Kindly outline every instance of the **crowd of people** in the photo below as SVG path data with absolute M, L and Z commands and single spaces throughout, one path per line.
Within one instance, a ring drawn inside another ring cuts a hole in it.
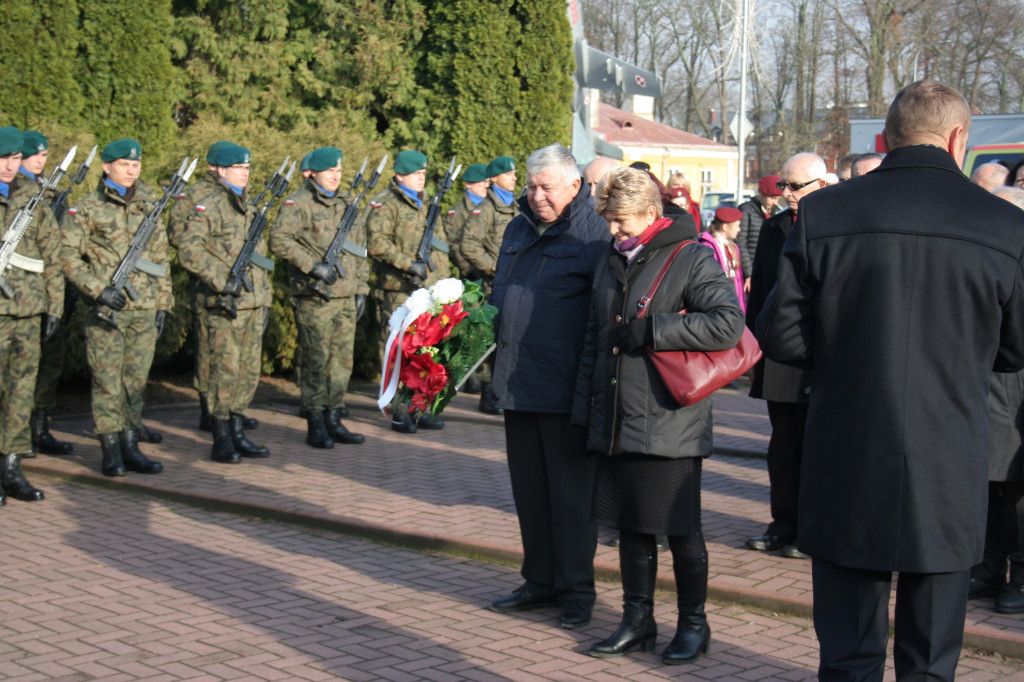
M 103 177 L 95 190 L 57 217 L 41 204 L 17 245 L 19 257 L 2 275 L 4 400 L 0 478 L 5 494 L 30 502 L 44 497 L 21 473 L 19 457 L 71 452 L 47 430 L 70 291 L 88 311 L 85 331 L 95 427 L 105 476 L 163 471 L 139 446 L 161 437 L 142 423 L 143 389 L 172 301 L 168 268 L 172 245 L 192 281 L 189 292 L 198 340 L 195 380 L 200 399 L 200 428 L 213 432 L 212 460 L 229 464 L 271 453 L 248 438 L 258 424 L 246 413 L 256 388 L 275 257 L 287 267 L 301 350 L 300 385 L 308 446 L 324 449 L 366 441 L 344 425 L 356 325 L 371 299 L 384 324 L 412 291 L 454 274 L 478 281 L 497 309 L 496 351 L 475 377 L 482 412 L 503 415 L 508 465 L 523 545 L 522 586 L 489 606 L 501 614 L 557 607 L 559 626 L 573 630 L 589 623 L 595 600 L 594 559 L 599 524 L 617 530 L 624 605 L 620 626 L 588 651 L 598 658 L 655 650 L 655 581 L 659 546 L 671 552 L 679 615 L 675 634 L 661 657 L 666 664 L 691 663 L 710 650 L 711 632 L 705 613 L 709 565 L 701 524 L 701 462 L 713 452 L 711 400 L 683 406 L 674 399 L 648 357 L 649 351 L 719 351 L 735 347 L 746 326 L 755 331 L 765 356 L 753 372 L 750 395 L 766 401 L 772 432 L 768 448 L 771 519 L 763 535 L 747 539 L 748 548 L 811 561 L 821 680 L 881 680 L 885 665 L 890 584 L 897 573 L 894 655 L 897 680 L 954 679 L 968 597 L 995 596 L 997 611 L 1024 613 L 1024 278 L 1024 165 L 984 164 L 969 181 L 960 171 L 972 117 L 963 96 L 938 82 L 920 80 L 899 91 L 885 119 L 886 154 L 850 155 L 832 173 L 817 153 L 798 153 L 759 181 L 755 197 L 737 207 L 721 206 L 706 230 L 683 176 L 661 181 L 644 165 L 599 158 L 582 169 L 561 144 L 540 148 L 527 159 L 524 191 L 516 198 L 517 164 L 508 155 L 468 166 L 459 178 L 463 191 L 423 251 L 428 157 L 412 149 L 396 155 L 391 183 L 371 197 L 334 262 L 329 249 L 354 209 L 342 190 L 342 151 L 320 147 L 302 159 L 302 184 L 286 196 L 280 179 L 254 200 L 250 195 L 250 152 L 228 140 L 209 147 L 205 176 L 173 197 L 166 229 L 154 230 L 126 287 L 114 276 L 144 224 L 158 215 L 167 196 L 139 180 L 143 147 L 134 139 L 114 140 L 102 150 Z M 0 209 L 5 225 L 47 187 L 45 136 L 0 128 Z M 445 427 L 442 420 L 394 400 L 391 427 L 402 434 Z M 266 238 L 259 219 L 277 196 L 284 200 Z

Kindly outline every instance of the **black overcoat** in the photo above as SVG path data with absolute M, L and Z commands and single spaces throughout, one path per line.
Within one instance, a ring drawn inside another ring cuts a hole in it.
M 769 296 L 759 322 L 764 352 L 776 361 L 809 365 L 812 375 L 800 489 L 799 549 L 817 558 L 856 569 L 933 573 L 965 570 L 982 559 L 986 511 L 990 434 L 988 395 L 991 372 L 1024 369 L 1024 213 L 1020 209 L 968 182 L 949 153 L 937 147 L 920 145 L 894 149 L 875 172 L 810 194 L 800 203 L 798 220 L 784 248 L 775 289 Z

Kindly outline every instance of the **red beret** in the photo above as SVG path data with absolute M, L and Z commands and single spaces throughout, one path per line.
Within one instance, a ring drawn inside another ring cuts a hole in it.
M 685 197 L 689 200 L 690 196 L 686 189 L 682 187 L 676 187 L 668 190 L 672 198 L 681 197 Z
M 759 179 L 758 187 L 759 191 L 765 196 L 782 196 L 782 190 L 778 189 L 777 184 L 782 179 L 777 175 L 767 175 Z
M 729 223 L 739 221 L 742 219 L 743 215 L 741 211 L 735 208 L 724 206 L 715 210 L 715 219 L 723 223 Z

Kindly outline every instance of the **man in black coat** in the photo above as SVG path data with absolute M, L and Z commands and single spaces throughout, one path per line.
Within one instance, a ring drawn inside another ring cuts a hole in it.
M 605 221 L 594 212 L 574 158 L 561 144 L 539 149 L 528 158 L 526 197 L 520 203 L 521 213 L 507 225 L 498 257 L 491 301 L 499 310 L 492 387 L 500 407 L 504 409 L 508 464 L 523 544 L 522 587 L 491 605 L 492 610 L 506 613 L 559 605 L 561 626 L 572 630 L 589 622 L 595 597 L 593 561 L 598 528 L 589 519 L 597 462 L 586 452 L 584 431 L 570 425 L 578 369 L 584 341 L 594 274 L 611 238 Z
M 970 567 L 982 558 L 989 451 L 989 373 L 1024 369 L 1024 213 L 972 184 L 960 172 L 971 117 L 967 103 L 957 91 L 934 81 L 919 81 L 904 88 L 889 107 L 884 134 L 889 154 L 874 172 L 813 194 L 801 202 L 797 221 L 782 253 L 777 282 L 758 321 L 764 351 L 770 359 L 810 367 L 811 384 L 800 492 L 799 548 L 813 557 L 814 623 L 820 646 L 820 680 L 882 680 L 888 634 L 888 599 L 892 571 L 898 571 L 894 650 L 896 679 L 953 680 L 961 646 Z

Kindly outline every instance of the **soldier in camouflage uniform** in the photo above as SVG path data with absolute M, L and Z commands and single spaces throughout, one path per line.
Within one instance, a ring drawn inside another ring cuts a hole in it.
M 0 396 L 0 504 L 5 504 L 7 495 L 23 501 L 39 501 L 45 495 L 29 483 L 22 474 L 20 460 L 32 451 L 29 420 L 33 405 L 36 375 L 40 359 L 40 341 L 52 335 L 60 324 L 64 283 L 59 266 L 60 235 L 49 206 L 42 203 L 35 208 L 32 220 L 16 248 L 17 260 L 35 260 L 38 271 L 28 270 L 15 263 L 0 274 L 15 293 L 12 298 L 0 295 Z M 6 231 L 18 213 L 40 191 L 36 183 L 19 181 L 18 171 L 22 154 L 23 135 L 16 127 L 0 128 L 0 223 Z
M 53 335 L 43 344 L 40 363 L 36 380 L 35 403 L 30 422 L 33 449 L 48 455 L 64 455 L 72 452 L 73 445 L 59 441 L 49 432 L 49 413 L 56 408 L 56 390 L 58 381 L 63 369 L 66 344 L 65 340 L 64 325 L 70 316 L 70 308 L 66 305 L 61 324 Z M 22 158 L 19 173 L 39 189 L 45 184 L 47 178 L 43 175 L 48 155 L 48 138 L 38 131 L 26 130 L 23 134 Z M 56 193 L 55 189 L 49 187 L 44 195 L 47 206 L 51 205 Z M 72 296 L 66 296 L 65 304 L 71 300 Z
M 397 154 L 394 166 L 395 175 L 389 187 L 375 195 L 371 200 L 366 221 L 367 249 L 374 262 L 377 287 L 374 291 L 383 333 L 381 356 L 383 360 L 383 345 L 388 333 L 390 316 L 405 300 L 409 293 L 421 287 L 427 287 L 451 274 L 447 252 L 435 248 L 432 259 L 436 267 L 432 272 L 417 257 L 417 251 L 424 232 L 428 203 L 425 191 L 427 158 L 421 152 L 408 150 Z M 404 433 L 415 433 L 417 428 L 436 429 L 443 428 L 443 421 L 424 414 L 413 420 L 406 405 L 396 403 L 392 405 L 393 414 L 392 429 Z M 445 239 L 443 224 L 436 225 L 435 236 L 441 245 Z
M 266 308 L 271 305 L 271 289 L 268 270 L 251 264 L 248 273 L 254 288 L 249 292 L 239 278 L 231 276 L 230 271 L 245 242 L 256 209 L 250 203 L 246 190 L 250 172 L 250 151 L 231 142 L 217 149 L 213 156 L 217 177 L 216 187 L 196 202 L 178 239 L 178 257 L 182 266 L 198 279 L 196 301 L 203 317 L 210 357 L 209 408 L 214 421 L 212 459 L 217 462 L 236 463 L 243 457 L 265 457 L 270 455 L 268 448 L 255 445 L 246 436 L 244 430 L 245 413 L 255 394 L 260 375 L 262 338 Z M 265 260 L 266 242 L 264 237 L 253 253 Z
M 449 241 L 450 249 L 449 257 L 458 269 L 462 278 L 466 280 L 474 280 L 479 278 L 475 273 L 475 268 L 464 257 L 461 250 L 462 230 L 468 218 L 486 198 L 489 184 L 486 174 L 486 164 L 472 164 L 464 172 L 462 178 L 465 187 L 464 196 L 447 214 L 445 218 L 445 230 Z
M 109 143 L 101 153 L 103 176 L 97 189 L 69 209 L 64 222 L 61 258 L 65 276 L 83 295 L 91 309 L 85 323 L 86 355 L 92 378 L 92 409 L 96 432 L 103 450 L 102 473 L 108 476 L 124 476 L 127 470 L 151 475 L 163 471 L 162 463 L 150 460 L 138 449 L 144 393 L 157 339 L 173 303 L 170 276 L 135 272 L 130 281 L 140 296 L 130 301 L 123 292 L 110 286 L 111 277 L 127 253 L 132 239 L 161 196 L 156 189 L 138 180 L 141 169 L 141 144 L 132 138 Z M 157 266 L 169 267 L 167 232 L 157 228 L 142 255 Z M 116 329 L 99 316 L 112 313 L 116 316 Z
M 233 143 L 223 140 L 212 143 L 206 156 L 208 171 L 205 175 L 179 194 L 169 211 L 168 230 L 170 244 L 177 249 L 189 215 L 192 209 L 201 199 L 217 188 L 218 181 L 217 168 L 213 161 L 219 148 Z M 194 374 L 194 385 L 198 393 L 200 405 L 199 431 L 213 432 L 213 421 L 209 411 L 208 392 L 210 365 L 209 357 L 210 353 L 207 343 L 207 331 L 204 326 L 205 316 L 201 314 L 196 298 L 198 279 L 190 276 L 189 289 L 190 303 L 196 340 L 196 362 Z M 254 429 L 258 427 L 257 419 L 246 418 L 243 425 L 244 429 Z
M 368 292 L 369 264 L 365 257 L 359 257 L 344 249 L 338 259 L 346 275 L 340 278 L 336 269 L 322 261 L 337 232 L 348 203 L 339 193 L 342 175 L 342 152 L 334 147 L 322 147 L 311 152 L 307 163 L 311 173 L 302 186 L 288 197 L 278 213 L 270 232 L 270 249 L 276 257 L 287 262 L 301 352 L 299 373 L 303 412 L 307 420 L 307 444 L 317 448 L 332 448 L 334 443 L 359 444 L 364 442 L 364 436 L 350 432 L 341 422 L 347 389 L 352 372 L 356 324 L 364 309 Z M 348 241 L 358 247 L 365 247 L 364 231 L 358 224 L 349 232 Z
M 514 191 L 517 179 L 514 160 L 506 155 L 495 158 L 487 167 L 486 174 L 492 183 L 486 198 L 467 219 L 460 245 L 463 256 L 474 269 L 475 277 L 481 279 L 484 292 L 489 295 L 499 252 L 505 229 L 517 213 Z M 504 413 L 498 406 L 491 387 L 490 372 L 491 361 L 482 365 L 478 374 L 481 384 L 479 411 L 489 414 L 498 415 Z

